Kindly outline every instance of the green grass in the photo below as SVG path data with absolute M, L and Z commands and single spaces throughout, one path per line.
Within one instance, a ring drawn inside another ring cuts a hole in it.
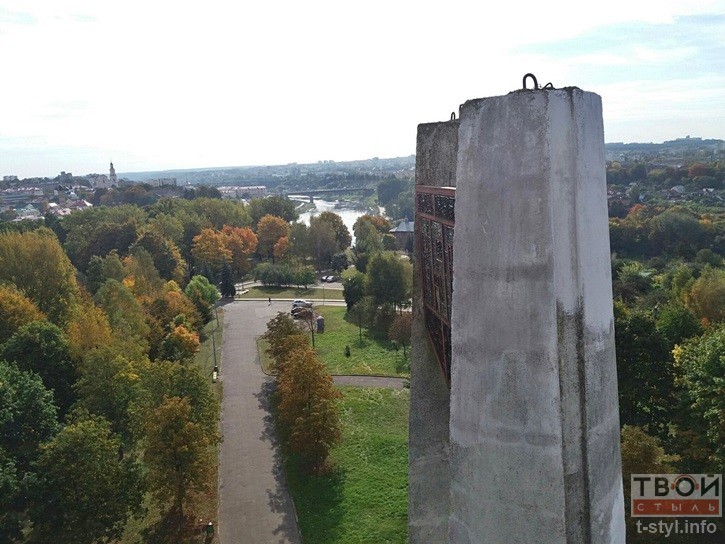
M 207 339 L 200 345 L 200 349 L 195 356 L 195 363 L 201 368 L 204 375 L 211 377 L 215 360 L 213 348 L 217 348 L 216 357 L 216 361 L 221 370 L 221 352 L 224 311 L 223 307 L 217 309 L 217 313 L 213 315 L 212 319 L 204 328 L 204 335 Z M 218 327 L 217 324 L 217 315 L 218 317 Z
M 269 347 L 269 342 L 261 337 L 257 337 L 257 348 L 261 366 L 264 373 L 270 375 L 274 373 L 273 366 L 274 360 L 266 351 Z
M 343 299 L 342 290 L 326 288 L 323 294 L 323 289 L 319 288 L 286 288 L 258 286 L 254 286 L 249 288 L 248 292 L 242 295 L 238 295 L 237 298 L 269 298 L 300 299 L 323 300 L 323 296 L 327 299 Z
M 355 267 L 349 267 L 340 274 L 341 280 L 345 281 L 344 280 L 355 275 L 359 273 Z
M 407 539 L 408 450 L 407 446 L 409 390 L 397 390 L 353 388 L 341 388 L 344 398 L 341 403 L 344 432 L 342 441 L 331 453 L 330 459 L 334 467 L 328 475 L 308 475 L 300 472 L 293 458 L 284 456 L 288 480 L 297 511 L 304 542 L 319 544 L 405 543 Z
M 378 339 L 370 335 L 364 329 L 361 340 L 358 326 L 344 320 L 346 307 L 316 306 L 315 308 L 325 319 L 325 332 L 315 334 L 315 348 L 319 357 L 327 367 L 331 374 L 354 374 L 399 376 L 408 377 L 410 373 L 409 367 L 410 351 L 405 359 L 402 350 L 396 351 L 390 341 L 386 339 Z M 351 357 L 345 357 L 345 346 L 350 346 Z

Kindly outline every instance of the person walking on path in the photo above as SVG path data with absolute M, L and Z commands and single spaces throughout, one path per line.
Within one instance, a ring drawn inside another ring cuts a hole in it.
M 272 300 L 271 302 L 271 297 L 268 297 L 268 306 L 271 306 Z

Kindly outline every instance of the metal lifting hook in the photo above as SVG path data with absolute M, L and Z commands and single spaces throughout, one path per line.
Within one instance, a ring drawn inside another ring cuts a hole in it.
M 528 73 L 523 77 L 523 81 L 522 85 L 524 90 L 530 90 L 551 89 L 555 89 L 552 83 L 550 82 L 543 86 L 544 87 L 539 86 L 537 79 L 532 73 Z M 527 79 L 530 78 L 533 80 L 533 89 L 527 89 Z
M 538 82 L 536 77 L 531 73 L 524 74 L 522 86 L 523 84 L 523 90 L 528 90 L 527 85 L 527 79 L 530 78 L 533 80 L 533 84 L 534 84 L 533 90 L 535 90 L 539 88 Z
M 456 114 L 457 113 L 453 112 L 451 114 L 450 120 L 452 121 L 456 119 Z

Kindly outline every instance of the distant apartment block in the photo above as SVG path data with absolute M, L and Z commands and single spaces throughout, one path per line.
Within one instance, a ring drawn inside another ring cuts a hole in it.
M 145 183 L 154 187 L 169 186 L 177 186 L 177 178 L 166 178 L 150 179 L 145 181 Z
M 218 188 L 223 198 L 231 199 L 252 198 L 261 198 L 267 196 L 267 187 L 262 185 L 257 186 L 226 186 Z
M 44 196 L 43 189 L 38 187 L 19 187 L 14 189 L 8 189 L 0 191 L 0 202 L 7 206 L 14 206 L 23 205 L 33 198 Z
M 3 181 L 6 182 L 18 181 L 18 176 L 14 175 L 4 175 L 3 177 Z

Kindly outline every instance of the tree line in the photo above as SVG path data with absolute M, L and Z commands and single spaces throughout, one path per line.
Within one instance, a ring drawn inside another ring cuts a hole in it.
M 623 218 L 610 218 L 616 347 L 625 495 L 629 501 L 629 474 L 636 473 L 722 473 L 725 468 L 725 397 L 722 383 L 725 378 L 725 270 L 722 257 L 725 222 L 721 210 L 689 206 L 655 206 L 634 204 Z M 656 536 L 637 533 L 627 510 L 628 540 L 635 542 L 657 542 Z M 686 538 L 675 536 L 673 542 L 687 542 Z

